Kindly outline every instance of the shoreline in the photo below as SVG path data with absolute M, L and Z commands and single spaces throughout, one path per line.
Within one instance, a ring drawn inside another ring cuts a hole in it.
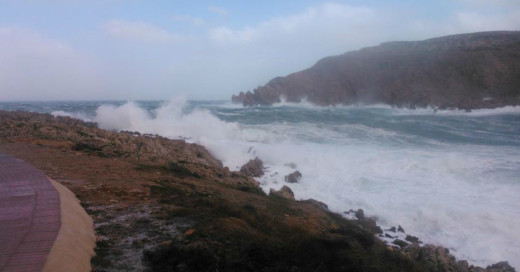
M 156 265 L 155 260 L 178 254 L 203 254 L 209 254 L 208 259 L 225 256 L 216 254 L 246 254 L 234 247 L 244 239 L 259 242 L 254 245 L 269 253 L 277 243 L 283 243 L 283 247 L 302 243 L 302 238 L 329 243 L 340 237 L 351 242 L 364 258 L 384 259 L 387 264 L 408 264 L 409 271 L 425 271 L 418 268 L 428 262 L 416 258 L 413 252 L 394 252 L 375 240 L 374 236 L 358 229 L 358 224 L 340 218 L 307 201 L 294 201 L 263 194 L 252 178 L 226 169 L 201 146 L 178 140 L 170 140 L 160 137 L 147 137 L 139 134 L 119 133 L 101 130 L 77 120 L 43 114 L 0 112 L 0 150 L 19 156 L 40 168 L 49 176 L 70 187 L 86 207 L 87 212 L 93 217 L 97 233 L 104 237 L 97 242 L 97 252 L 92 265 L 100 267 L 122 265 L 118 269 L 123 271 L 125 255 L 110 255 L 107 250 L 123 250 L 131 253 L 128 258 L 135 258 L 136 254 L 143 254 Z M 227 247 L 228 253 L 213 252 L 227 241 L 232 241 Z M 128 235 L 135 235 L 137 239 L 129 240 L 121 235 L 121 229 L 129 230 Z M 345 245 L 338 244 L 338 248 L 327 248 L 331 256 Z M 157 225 L 153 233 L 146 232 L 151 225 Z M 315 258 L 326 258 L 325 251 Z M 297 262 L 307 262 L 314 259 L 306 258 Z M 70 165 L 72 157 L 76 161 L 76 165 Z M 303 231 L 304 236 L 292 236 Z M 280 266 L 288 261 L 278 260 Z M 433 251 L 443 250 L 434 246 Z M 195 245 L 198 251 L 191 251 Z M 134 206 L 140 209 L 131 211 Z M 165 149 L 170 151 L 157 153 Z

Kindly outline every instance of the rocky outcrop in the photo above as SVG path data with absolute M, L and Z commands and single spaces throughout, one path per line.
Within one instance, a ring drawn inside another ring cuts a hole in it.
M 282 77 L 275 78 L 264 86 L 259 87 L 252 92 L 241 93 L 232 97 L 232 101 L 246 106 L 259 105 L 270 105 L 285 99 L 289 102 L 299 102 L 303 100 L 322 106 L 337 105 L 384 103 L 399 107 L 425 107 L 473 109 L 478 108 L 489 108 L 520 104 L 520 31 L 510 32 L 485 32 L 448 36 L 421 41 L 388 42 L 380 45 L 346 53 L 342 55 L 324 58 L 311 68 Z
M 215 167 L 222 167 L 222 163 L 211 155 L 204 147 L 200 145 L 187 143 L 183 140 L 173 140 L 155 135 L 142 135 L 138 132 L 119 132 L 98 129 L 95 123 L 89 123 L 67 117 L 53 116 L 49 114 L 42 114 L 26 112 L 14 112 L 0 111 L 0 138 L 19 138 L 36 137 L 43 140 L 61 141 L 61 145 L 69 145 L 73 150 L 91 153 L 103 157 L 113 157 L 134 158 L 154 162 L 182 161 L 188 163 L 193 163 Z
M 365 217 L 363 209 L 357 209 L 359 210 L 355 211 L 355 216 L 357 219 L 358 224 L 367 230 L 374 234 L 381 233 L 383 232 L 381 228 L 377 225 L 375 219 L 369 217 Z
M 281 189 L 277 191 L 271 188 L 270 191 L 270 195 L 273 195 L 281 197 L 286 199 L 293 200 L 294 200 L 294 194 L 290 188 L 288 186 L 284 185 Z
M 400 225 L 383 230 L 376 223 L 375 219 L 365 216 L 363 209 L 359 209 L 355 211 L 351 210 L 343 213 L 349 217 L 352 213 L 356 219 L 356 223 L 363 228 L 378 236 L 392 249 L 399 251 L 413 260 L 419 262 L 424 266 L 424 270 L 430 272 L 515 272 L 514 268 L 510 266 L 508 262 L 501 262 L 488 266 L 485 268 L 471 265 L 465 260 L 458 260 L 450 253 L 449 249 L 440 246 L 429 244 L 425 244 L 416 237 L 406 234 L 404 228 Z
M 429 244 L 420 247 L 418 244 L 411 244 L 404 249 L 403 252 L 413 259 L 418 261 L 425 265 L 427 271 L 434 272 L 452 272 L 450 271 L 459 272 L 514 272 L 515 270 L 506 262 L 500 262 L 485 268 L 468 265 L 468 262 L 464 260 L 458 262 L 455 257 L 450 254 L 449 250 L 441 246 L 436 246 Z
M 253 177 L 260 177 L 264 175 L 263 164 L 262 159 L 261 161 L 258 157 L 256 158 L 251 160 L 242 166 L 239 172 L 245 175 Z
M 296 171 L 284 177 L 285 182 L 292 183 L 296 183 L 302 178 L 302 174 L 298 171 Z

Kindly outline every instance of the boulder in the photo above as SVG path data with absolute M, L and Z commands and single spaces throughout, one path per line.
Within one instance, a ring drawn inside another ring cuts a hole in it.
M 437 246 L 428 244 L 422 247 L 416 244 L 411 244 L 402 250 L 413 259 L 422 263 L 426 265 L 427 271 L 435 272 L 468 271 L 467 262 L 456 261 L 455 257 L 449 253 L 449 250 L 441 246 Z
M 249 161 L 241 167 L 240 172 L 241 173 L 249 176 L 256 177 L 260 177 L 264 175 L 263 164 L 262 160 L 260 160 L 257 156 L 256 158 Z
M 355 213 L 356 218 L 359 220 L 363 220 L 364 218 L 364 210 L 362 209 L 358 209 Z
M 273 195 L 288 199 L 293 200 L 294 200 L 294 194 L 290 188 L 288 186 L 284 185 L 281 189 L 277 191 L 271 188 L 270 191 L 270 195 Z
M 286 176 L 285 177 L 285 182 L 290 183 L 296 183 L 301 179 L 302 175 L 299 171 L 296 171 Z
M 355 213 L 355 215 L 358 220 L 358 222 L 360 226 L 374 234 L 379 233 L 383 233 L 382 229 L 377 225 L 375 219 L 373 218 L 365 217 L 363 209 L 358 209 Z
M 421 243 L 418 237 L 409 235 L 408 234 L 405 238 L 405 240 L 410 242 L 413 243 Z

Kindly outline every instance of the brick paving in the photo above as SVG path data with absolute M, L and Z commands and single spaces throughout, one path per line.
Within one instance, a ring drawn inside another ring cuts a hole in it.
M 52 246 L 57 236 L 60 226 L 60 202 L 58 193 L 43 172 L 19 159 L 0 153 L 0 272 L 33 271 L 41 271 Z

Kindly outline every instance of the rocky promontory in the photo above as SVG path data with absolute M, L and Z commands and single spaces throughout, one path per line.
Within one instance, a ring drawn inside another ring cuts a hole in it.
M 319 61 L 311 68 L 282 77 L 274 78 L 264 86 L 232 97 L 232 101 L 246 106 L 261 105 L 269 105 L 280 102 L 284 99 L 288 102 L 298 102 L 305 100 L 319 106 L 385 103 L 393 106 L 414 108 L 430 106 L 441 109 L 457 108 L 469 110 L 479 108 L 492 108 L 520 104 L 520 31 L 495 31 L 447 36 L 420 41 L 409 41 L 389 42 L 336 56 L 328 57 Z

